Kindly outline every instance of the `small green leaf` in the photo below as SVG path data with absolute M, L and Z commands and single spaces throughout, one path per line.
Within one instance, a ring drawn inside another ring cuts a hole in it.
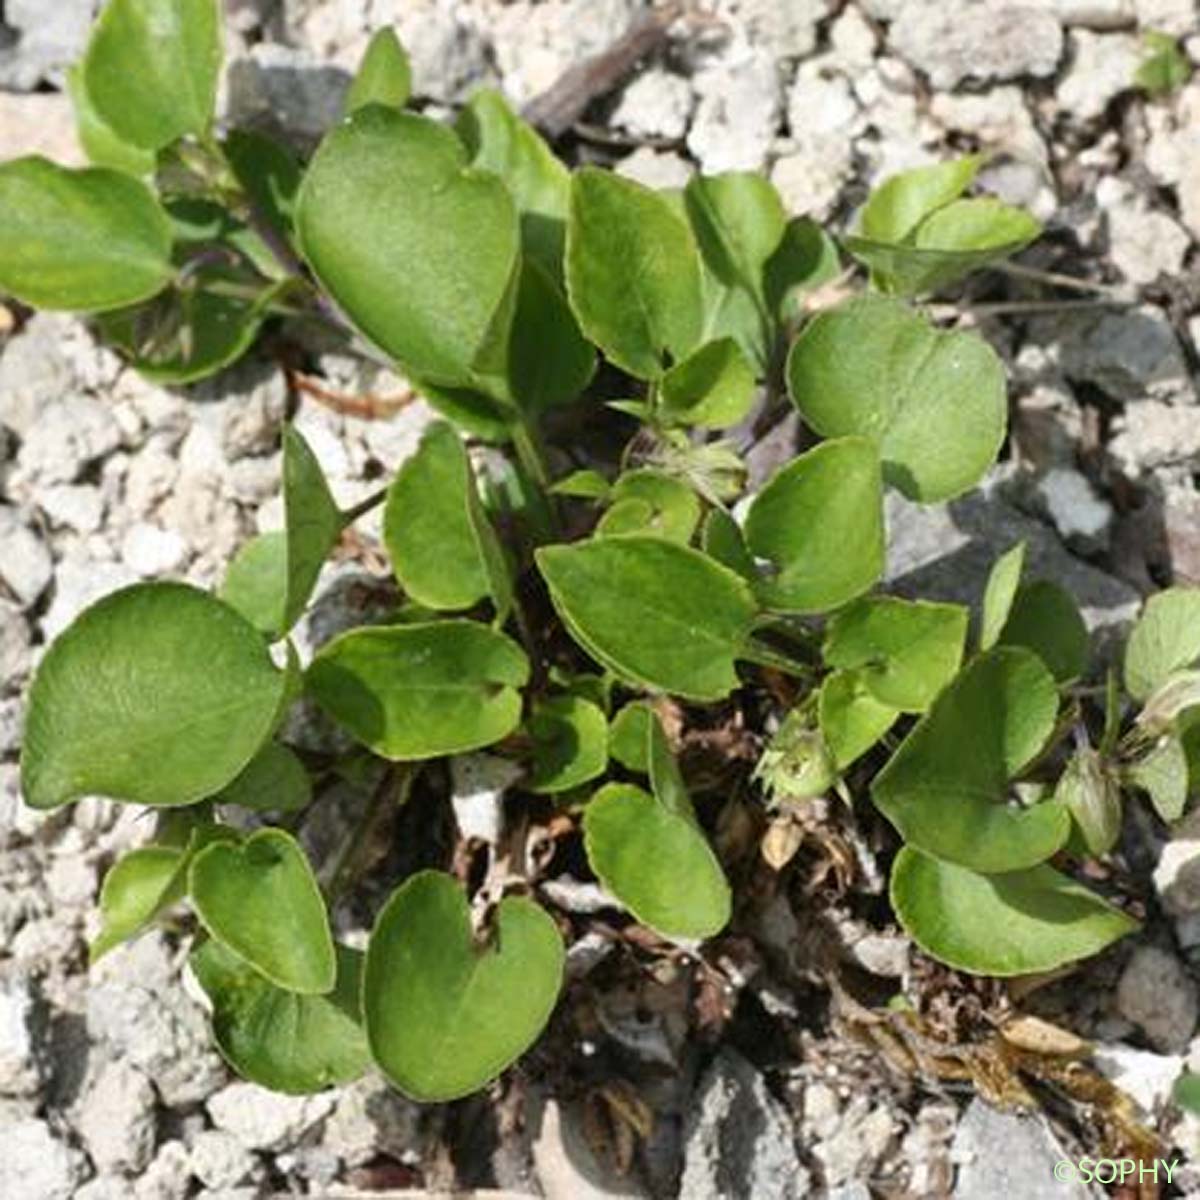
M 588 700 L 569 695 L 550 698 L 536 703 L 527 726 L 533 741 L 533 768 L 529 783 L 530 791 L 551 794 L 570 790 L 603 774 L 608 761 L 608 725 L 603 711 Z
M 892 905 L 903 927 L 928 954 L 953 967 L 970 973 L 1005 977 L 1046 972 L 1091 955 L 1138 928 L 1138 923 L 1072 879 L 1044 865 L 1004 874 L 982 875 L 904 847 L 894 863 L 890 892 Z
M 99 904 L 102 924 L 100 932 L 89 947 L 89 963 L 94 964 L 114 947 L 138 933 L 163 909 L 184 896 L 185 889 L 178 885 L 178 870 L 185 857 L 183 850 L 162 846 L 146 846 L 128 852 L 115 862 L 105 875 L 100 893 Z
M 1139 760 L 1125 767 L 1122 774 L 1127 783 L 1146 792 L 1160 818 L 1169 824 L 1178 820 L 1183 815 L 1189 791 L 1189 764 L 1180 735 L 1172 733 L 1161 737 L 1151 750 Z
M 758 582 L 758 570 L 739 526 L 732 516 L 723 508 L 712 508 L 705 519 L 701 535 L 702 550 L 709 556 L 721 564 L 734 571 L 752 584 Z
M 240 843 L 216 842 L 197 853 L 189 868 L 189 891 L 194 909 L 209 933 L 280 988 L 304 994 L 324 994 L 334 989 L 337 966 L 325 905 L 307 857 L 293 837 L 281 829 L 263 828 Z
M 589 863 L 600 881 L 640 922 L 669 937 L 695 941 L 715 935 L 728 923 L 731 909 L 730 890 L 723 871 L 704 834 L 691 819 L 673 812 L 641 788 L 623 784 L 609 784 L 596 793 L 584 809 L 585 846 Z
M 397 579 L 408 595 L 429 608 L 454 611 L 469 609 L 496 590 L 497 609 L 507 605 L 512 591 L 506 575 L 496 588 L 489 569 L 489 556 L 499 556 L 495 534 L 481 508 L 471 465 L 461 438 L 450 425 L 439 421 L 428 427 L 417 450 L 400 469 L 389 488 L 384 514 L 384 539 Z
M 1023 541 L 1015 544 L 995 561 L 989 575 L 984 594 L 979 637 L 979 650 L 984 651 L 992 648 L 998 640 L 1011 612 L 1023 571 L 1027 545 Z
M 878 596 L 861 599 L 833 616 L 827 627 L 823 653 L 829 666 L 858 670 L 862 682 L 879 703 L 907 712 L 923 712 L 957 673 L 962 660 L 968 620 L 967 610 L 961 606 Z
M 499 1074 L 532 1044 L 549 1020 L 561 985 L 564 959 L 562 940 L 553 920 L 535 902 L 514 896 L 503 899 L 494 913 L 493 934 L 483 946 L 473 938 L 467 902 L 456 880 L 439 872 L 423 870 L 395 891 L 378 916 L 368 948 L 363 987 L 363 1010 L 372 1057 L 391 1083 L 412 1098 L 425 1102 L 453 1100 L 479 1089 Z
M 498 174 L 514 198 L 520 215 L 521 240 L 524 251 L 557 281 L 561 281 L 567 217 L 570 203 L 571 176 L 567 168 L 553 153 L 540 135 L 512 110 L 499 92 L 485 87 L 474 93 L 459 115 L 456 128 L 471 156 L 473 166 Z
M 0 288 L 33 307 L 96 313 L 135 304 L 159 293 L 172 278 L 171 229 L 167 215 L 147 187 L 133 176 L 104 168 L 66 169 L 35 155 L 0 164 L 0 209 L 6 216 L 0 227 Z
M 616 714 L 609 731 L 609 755 L 628 770 L 644 774 L 649 772 L 649 741 L 651 734 L 651 725 L 658 720 L 653 709 L 646 701 L 631 701 L 623 706 Z
M 232 804 L 254 811 L 273 813 L 295 812 L 305 808 L 312 799 L 312 784 L 304 765 L 292 750 L 276 742 L 268 742 L 236 778 L 213 798 L 219 805 Z
M 217 792 L 239 774 L 269 736 L 291 688 L 288 673 L 275 668 L 260 633 L 236 611 L 202 591 L 177 583 L 138 584 L 111 594 L 85 610 L 53 644 L 42 659 L 30 691 L 21 768 L 23 793 L 32 808 L 53 808 L 90 793 L 151 805 L 186 805 Z
M 877 806 L 912 846 L 936 857 L 987 873 L 1021 870 L 1046 859 L 1064 844 L 1070 829 L 1069 813 L 1053 800 L 1025 808 L 1009 804 L 1009 783 L 1043 747 L 1054 727 L 1059 701 L 1054 681 L 1039 659 L 1027 650 L 1002 646 L 976 658 L 940 695 L 875 780 L 871 791 Z
M 658 538 L 635 535 L 541 548 L 535 557 L 549 587 L 553 604 L 574 637 L 597 661 L 628 679 L 691 699 L 712 700 L 723 698 L 738 684 L 734 663 L 756 610 L 748 585 L 740 577 L 695 550 Z
M 609 496 L 611 488 L 609 481 L 597 471 L 590 469 L 579 469 L 555 482 L 549 489 L 552 494 L 594 500 L 604 500 Z
M 98 115 L 123 141 L 153 152 L 186 135 L 205 137 L 212 121 L 222 57 L 220 15 L 217 0 L 108 0 L 95 25 L 82 65 L 87 92 Z
M 508 637 L 485 626 L 464 619 L 350 630 L 329 643 L 313 658 L 305 683 L 320 706 L 359 740 L 384 757 L 399 761 L 432 758 L 489 746 L 514 730 L 521 719 L 521 689 L 528 681 L 529 667 L 523 651 Z
M 872 192 L 861 213 L 859 228 L 863 236 L 885 243 L 899 243 L 913 233 L 921 222 L 932 213 L 960 197 L 973 180 L 986 160 L 984 155 L 969 155 L 949 162 L 911 169 L 891 176 Z
M 765 266 L 765 287 L 767 303 L 774 320 L 783 325 L 796 327 L 807 314 L 804 303 L 815 290 L 835 279 L 842 272 L 837 245 L 818 223 L 807 217 L 797 217 L 788 222 L 782 242 Z
M 700 502 L 694 491 L 680 480 L 656 470 L 644 468 L 624 473 L 614 484 L 609 494 L 611 505 L 596 527 L 596 535 L 654 534 L 684 544 L 689 542 L 699 521 L 701 512 Z
M 660 398 L 663 413 L 668 419 L 703 428 L 724 428 L 735 425 L 745 417 L 753 403 L 755 383 L 754 371 L 735 341 L 727 337 L 706 343 L 685 359 L 666 372 L 661 381 Z
M 824 437 L 863 435 L 878 443 L 886 479 L 911 499 L 926 503 L 949 499 L 973 487 L 994 461 L 1005 436 L 1007 413 L 1006 383 L 1003 365 L 988 344 L 974 334 L 939 331 L 900 301 L 865 296 L 819 314 L 793 345 L 787 367 L 789 392 L 805 421 Z
M 1174 587 L 1152 596 L 1146 603 L 1129 637 L 1125 652 L 1124 673 L 1126 688 L 1136 700 L 1144 702 L 1174 672 L 1192 665 L 1200 656 L 1200 589 Z
M 1101 756 L 1087 745 L 1079 749 L 1067 765 L 1055 788 L 1055 800 L 1067 807 L 1081 835 L 1088 854 L 1098 857 L 1108 853 L 1115 845 L 1120 833 L 1123 808 L 1119 789 Z
M 694 810 L 680 769 L 658 715 L 652 714 L 647 729 L 647 741 L 646 760 L 653 796 L 660 806 L 673 815 L 695 822 Z
M 898 709 L 880 703 L 865 680 L 863 672 L 840 670 L 828 675 L 821 686 L 818 703 L 820 731 L 836 767 L 843 771 L 876 744 L 897 720 L 900 714 Z
M 291 150 L 285 145 L 257 131 L 236 129 L 227 134 L 222 145 L 224 155 L 237 181 L 260 216 L 277 230 L 287 235 L 291 233 L 297 196 L 302 178 L 301 170 Z
M 476 386 L 479 360 L 499 333 L 506 332 L 516 288 L 519 248 L 517 212 L 501 180 L 491 173 L 466 166 L 466 152 L 453 132 L 426 117 L 371 105 L 351 116 L 325 137 L 305 175 L 295 220 L 303 252 L 319 279 L 358 327 L 420 380 L 450 388 Z
M 363 954 L 337 944 L 337 980 L 333 990 L 326 995 L 308 995 L 277 988 L 242 959 L 216 941 L 209 940 L 195 949 L 188 962 L 212 1005 L 213 1036 L 223 1057 L 242 1077 L 274 1091 L 298 1095 L 320 1091 L 333 1085 L 350 1083 L 365 1072 L 371 1062 L 360 1018 L 360 983 Z
M 605 170 L 585 166 L 573 176 L 566 246 L 566 278 L 570 303 L 585 334 L 619 367 L 637 377 L 656 381 L 670 364 L 686 357 L 700 341 L 702 330 L 700 259 L 690 229 L 667 200 L 644 186 Z
M 274 637 L 283 626 L 284 587 L 287 571 L 287 541 L 285 531 L 270 531 L 253 537 L 241 547 L 228 566 L 219 597 L 265 634 Z
M 1180 1109 L 1190 1113 L 1200 1115 L 1200 1074 L 1185 1069 L 1176 1080 L 1172 1092 L 1172 1100 Z
M 882 485 L 878 452 L 869 440 L 855 437 L 829 441 L 801 455 L 779 470 L 756 497 L 746 517 L 745 538 L 753 555 L 771 562 L 774 572 L 763 581 L 758 591 L 768 607 L 785 612 L 823 612 L 838 607 L 870 588 L 882 575 L 884 564 Z
M 1144 55 L 1134 76 L 1134 83 L 1153 96 L 1165 96 L 1183 87 L 1192 75 L 1192 66 L 1179 41 L 1168 34 L 1148 29 L 1143 35 Z
M 343 111 L 348 115 L 369 104 L 377 104 L 400 109 L 407 105 L 411 92 L 411 68 L 408 55 L 392 27 L 385 26 L 377 30 L 371 38 L 357 72 L 348 90 Z
M 1071 595 L 1051 581 L 1039 580 L 1020 586 L 997 644 L 1023 646 L 1036 652 L 1059 682 L 1063 683 L 1079 678 L 1086 670 L 1089 646 L 1088 630 Z
M 66 82 L 74 113 L 78 139 L 90 162 L 96 166 L 109 168 L 142 177 L 150 175 L 156 167 L 156 154 L 122 140 L 105 122 L 93 105 L 87 93 L 85 81 L 81 66 L 75 65 L 67 69 Z

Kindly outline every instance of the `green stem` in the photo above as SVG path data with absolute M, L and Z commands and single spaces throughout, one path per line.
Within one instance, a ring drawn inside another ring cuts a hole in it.
M 356 826 L 344 844 L 326 889 L 326 901 L 330 910 L 356 881 L 372 842 L 389 814 L 407 802 L 417 771 L 411 766 L 397 766 L 388 768 L 372 793 Z
M 552 480 L 543 445 L 535 423 L 525 418 L 521 418 L 511 423 L 510 433 L 518 462 L 522 470 L 538 489 L 538 501 L 550 531 L 557 537 L 561 532 L 561 521 L 555 497 L 550 491 Z
M 385 501 L 388 493 L 388 487 L 383 487 L 372 493 L 361 501 L 347 509 L 343 510 L 341 516 L 344 525 L 348 525 L 375 508 Z
M 753 640 L 747 638 L 739 652 L 739 657 L 759 665 L 773 668 L 797 677 L 812 677 L 815 673 L 812 665 L 802 662 Z

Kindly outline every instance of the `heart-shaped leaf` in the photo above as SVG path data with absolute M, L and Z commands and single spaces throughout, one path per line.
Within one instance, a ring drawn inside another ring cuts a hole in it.
M 668 419 L 703 428 L 725 428 L 736 424 L 745 417 L 753 402 L 755 381 L 753 368 L 733 338 L 724 337 L 706 343 L 663 375 L 660 388 L 661 411 Z
M 1089 646 L 1089 638 L 1087 628 L 1077 606 L 1069 593 L 1050 580 L 1038 580 L 1019 587 L 998 641 L 1002 645 L 1024 646 L 1037 654 L 1060 683 L 1079 678 L 1086 670 Z
M 244 1078 L 272 1090 L 292 1094 L 313 1093 L 333 1085 L 350 1083 L 365 1072 L 371 1062 L 360 1018 L 360 984 L 363 954 L 343 946 L 336 945 L 337 977 L 333 990 L 325 995 L 304 995 L 275 986 L 218 941 L 208 940 L 193 951 L 188 963 L 211 1003 L 213 1036 L 225 1060 Z
M 485 87 L 475 92 L 460 114 L 455 128 L 471 153 L 472 165 L 495 173 L 505 182 L 519 209 L 522 246 L 526 255 L 536 261 L 555 280 L 561 281 L 562 266 L 571 183 L 570 173 L 538 133 L 512 110 L 499 92 Z
M 975 485 L 995 459 L 1004 438 L 1007 414 L 1004 366 L 986 342 L 974 334 L 939 331 L 903 303 L 879 297 L 863 297 L 819 314 L 792 346 L 787 369 L 789 392 L 805 421 L 826 438 L 860 434 L 878 443 L 886 479 L 911 499 L 927 503 L 952 498 Z
M 822 654 L 830 666 L 857 670 L 862 682 L 879 703 L 901 711 L 923 712 L 957 672 L 962 660 L 968 621 L 968 611 L 959 605 L 908 601 L 892 597 L 865 597 L 834 615 L 828 625 Z
M 588 700 L 568 695 L 546 699 L 536 705 L 527 725 L 533 741 L 533 768 L 529 783 L 530 791 L 551 794 L 569 790 L 602 775 L 607 765 L 608 753 L 608 725 L 603 711 Z
M 273 983 L 289 991 L 308 994 L 328 993 L 336 983 L 336 961 L 325 905 L 307 857 L 293 838 L 282 829 L 262 828 L 241 843 L 216 842 L 197 854 L 189 869 L 189 891 L 194 908 L 208 932 Z
M 293 686 L 288 672 L 277 670 L 258 631 L 234 610 L 208 594 L 180 583 L 138 584 L 111 594 L 84 611 L 45 653 L 30 690 L 21 769 L 25 801 L 35 808 L 54 808 L 89 792 L 151 805 L 185 805 L 215 793 L 237 776 L 267 739 Z
M 996 560 L 989 574 L 983 601 L 979 638 L 979 650 L 984 651 L 992 648 L 998 640 L 1011 611 L 1023 571 L 1026 549 L 1025 542 L 1018 542 Z
M 694 491 L 679 479 L 656 470 L 644 468 L 624 473 L 612 487 L 608 495 L 611 505 L 597 525 L 596 534 L 608 536 L 633 533 L 655 534 L 682 544 L 689 542 L 699 520 L 701 511 L 700 502 Z
M 819 723 L 822 736 L 836 767 L 843 771 L 878 742 L 899 717 L 899 710 L 880 702 L 873 693 L 862 672 L 841 670 L 831 673 L 822 684 L 818 704 Z
M 122 140 L 151 152 L 159 149 L 186 135 L 203 136 L 208 132 L 214 109 L 222 56 L 219 6 L 215 0 L 108 0 L 94 27 L 83 64 L 87 93 L 101 118 Z
M 759 593 L 767 607 L 786 612 L 822 612 L 838 607 L 871 587 L 882 575 L 884 564 L 882 484 L 878 451 L 866 438 L 844 438 L 819 445 L 781 468 L 757 495 L 745 519 L 746 542 L 753 555 L 768 560 L 774 570 L 760 583 Z
M 892 905 L 903 927 L 926 952 L 952 967 L 972 973 L 1004 977 L 1045 972 L 1096 953 L 1119 938 L 1137 930 L 1139 923 L 1072 879 L 1044 865 L 1004 874 L 979 874 L 904 847 L 893 865 L 890 893 Z
M 297 755 L 287 747 L 276 742 L 268 742 L 236 778 L 213 799 L 219 804 L 234 804 L 252 811 L 276 813 L 299 811 L 308 805 L 312 797 L 312 784 L 307 771 Z
M 164 210 L 144 183 L 122 172 L 97 167 L 71 171 L 35 155 L 0 164 L 0 209 L 6 216 L 0 227 L 0 288 L 35 308 L 98 312 L 134 304 L 155 295 L 166 286 L 175 271 L 171 262 L 171 226 Z
M 657 380 L 671 363 L 685 358 L 701 339 L 703 319 L 699 254 L 689 226 L 668 201 L 643 185 L 596 167 L 583 167 L 573 176 L 566 246 L 566 280 L 571 306 L 585 334 L 619 367 L 638 378 Z
M 729 922 L 731 903 L 729 887 L 719 863 L 702 831 L 691 819 L 667 808 L 648 792 L 627 784 L 609 784 L 596 793 L 584 809 L 585 846 L 589 862 L 600 881 L 639 921 L 669 937 L 692 940 L 713 936 Z
M 313 658 L 305 683 L 320 706 L 359 740 L 384 757 L 395 760 L 426 759 L 489 746 L 517 728 L 521 712 L 520 690 L 528 681 L 529 663 L 519 646 L 505 635 L 480 624 L 463 620 L 353 629 L 330 642 Z
M 464 148 L 453 132 L 426 117 L 372 105 L 352 115 L 323 140 L 305 176 L 295 221 L 303 252 L 320 280 L 357 326 L 417 378 L 448 387 L 475 386 L 477 361 L 497 332 L 495 325 L 514 298 L 519 254 L 517 212 L 502 182 L 492 173 L 468 167 Z
M 344 110 L 349 115 L 368 104 L 378 104 L 400 109 L 407 104 L 411 91 L 411 67 L 408 56 L 393 29 L 386 25 L 375 32 L 368 43 L 358 70 L 347 92 Z
M 537 552 L 538 566 L 549 587 L 554 606 L 579 644 L 603 665 L 636 682 L 696 700 L 722 699 L 738 684 L 734 664 L 757 608 L 745 580 L 697 551 L 660 538 L 632 535 L 543 548 Z
M 398 1089 L 420 1101 L 446 1101 L 466 1095 L 487 1084 L 530 1046 L 547 1023 L 561 987 L 564 957 L 562 939 L 552 919 L 531 900 L 510 897 L 501 901 L 494 914 L 494 934 L 484 946 L 474 940 L 467 901 L 457 881 L 440 872 L 425 871 L 413 876 L 395 891 L 379 914 L 368 946 L 363 985 L 363 1011 L 371 1051 L 377 1065 Z
M 1144 702 L 1173 673 L 1194 663 L 1200 656 L 1200 589 L 1174 587 L 1156 594 L 1147 601 L 1129 637 L 1125 650 L 1124 676 L 1127 689 L 1136 700 Z
M 99 904 L 102 922 L 101 931 L 89 946 L 89 961 L 93 964 L 112 949 L 144 928 L 162 909 L 183 898 L 186 888 L 178 878 L 179 868 L 185 857 L 184 849 L 164 846 L 145 846 L 130 851 L 117 860 L 105 875 L 100 893 Z
M 977 658 L 943 691 L 872 784 L 875 803 L 910 844 L 930 855 L 987 873 L 1020 870 L 1045 860 L 1064 844 L 1070 830 L 1069 813 L 1053 800 L 1025 808 L 1008 804 L 1009 783 L 1043 747 L 1054 727 L 1059 702 L 1054 680 L 1038 658 L 1024 649 L 1002 646 Z
M 389 488 L 384 515 L 384 539 L 397 579 L 410 597 L 433 609 L 460 610 L 469 608 L 496 591 L 497 608 L 503 611 L 512 599 L 506 568 L 495 582 L 488 562 L 504 563 L 495 534 L 481 510 L 474 475 L 461 439 L 450 425 L 437 421 L 427 429 L 416 452 L 403 464 Z

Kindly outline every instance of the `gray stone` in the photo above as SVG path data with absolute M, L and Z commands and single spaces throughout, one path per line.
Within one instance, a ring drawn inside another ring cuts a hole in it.
M 330 1112 L 334 1104 L 334 1097 L 328 1093 L 309 1096 L 293 1096 L 272 1092 L 255 1084 L 239 1081 L 228 1085 L 208 1098 L 207 1107 L 215 1125 L 238 1139 L 247 1149 L 258 1150 L 280 1149 L 295 1142 L 299 1136 Z
M 18 510 L 10 506 L 0 505 L 0 580 L 24 607 L 33 607 L 51 580 L 53 571 L 50 553 L 43 541 L 28 527 Z
M 19 687 L 29 672 L 31 665 L 31 636 L 29 626 L 17 605 L 0 598 L 0 692 Z
M 72 1200 L 77 1187 L 87 1175 L 85 1157 L 59 1137 L 45 1120 L 28 1118 L 6 1123 L 3 1132 L 3 1150 L 0 1154 L 0 1196 L 23 1200 Z
M 969 78 L 985 82 L 1032 76 L 1040 78 L 1053 74 L 1062 55 L 1063 35 L 1056 14 L 1027 5 L 982 3 L 947 4 L 942 0 L 909 0 L 901 8 L 888 33 L 889 47 L 928 76 L 934 88 L 948 91 Z
M 313 142 L 340 120 L 346 90 L 351 78 L 347 71 L 328 64 L 304 50 L 262 41 L 251 48 L 248 56 L 232 60 L 228 69 L 227 114 L 230 121 L 239 124 L 271 123 L 280 131 L 302 142 Z
M 748 55 L 745 60 L 712 67 L 698 73 L 693 79 L 698 101 L 686 146 L 707 174 L 731 170 L 757 170 L 762 168 L 775 135 L 781 108 L 779 81 L 775 61 L 762 55 Z
M 361 1165 L 382 1152 L 399 1161 L 418 1161 L 422 1156 L 422 1108 L 397 1092 L 376 1075 L 369 1075 L 338 1091 L 335 1106 L 325 1122 L 322 1131 L 322 1145 L 335 1153 L 349 1166 Z
M 820 1166 L 824 1182 L 830 1186 L 837 1186 L 859 1178 L 869 1177 L 895 1140 L 900 1126 L 885 1105 L 873 1104 L 867 1096 L 855 1096 L 839 1116 L 832 1131 L 813 1147 L 813 1157 Z
M 16 754 L 20 748 L 24 722 L 25 708 L 25 699 L 19 695 L 0 699 L 0 756 Z M 11 676 L 7 682 L 15 682 Z
M 1024 1200 L 1086 1200 L 1090 1192 L 1080 1183 L 1057 1180 L 1052 1172 L 1056 1163 L 1071 1157 L 1055 1139 L 1039 1117 L 999 1112 L 977 1097 L 971 1103 L 958 1127 L 951 1150 L 952 1158 L 960 1164 L 954 1195 L 957 1200 L 995 1200 L 999 1197 L 1019 1196 Z
M 1110 102 L 1123 92 L 1134 86 L 1134 79 L 1142 54 L 1139 38 L 1131 34 L 1098 34 L 1079 29 L 1070 34 L 1070 66 L 1057 86 L 1056 97 L 1059 107 L 1075 121 L 1086 121 L 1101 117 Z
M 1113 423 L 1108 449 L 1113 460 L 1125 474 L 1135 477 L 1154 469 L 1179 464 L 1191 468 L 1200 463 L 1200 408 L 1193 406 L 1177 406 L 1155 400 L 1140 400 L 1126 404 L 1123 412 Z
M 1095 1067 L 1134 1100 L 1148 1117 L 1156 1117 L 1170 1100 L 1173 1085 L 1184 1067 L 1183 1055 L 1161 1055 L 1138 1049 L 1119 1043 L 1097 1045 L 1090 1060 Z
M 94 0 L 56 0 L 51 5 L 42 0 L 7 0 L 4 9 L 4 23 L 17 34 L 15 43 L 0 52 L 0 88 L 13 91 L 31 91 L 42 81 L 61 84 L 66 68 L 80 57 L 85 46 L 94 11 L 98 6 Z
M 638 1200 L 647 1194 L 635 1180 L 617 1173 L 615 1168 L 598 1157 L 583 1132 L 582 1121 L 577 1108 L 564 1106 L 554 1099 L 541 1102 L 539 1097 L 530 1107 L 529 1126 L 533 1132 L 532 1153 L 538 1184 L 546 1200 Z M 697 1200 L 705 1200 L 706 1194 L 697 1194 Z M 689 1195 L 682 1188 L 679 1195 Z
M 1186 1049 L 1195 1032 L 1200 1006 L 1196 984 L 1177 957 L 1158 946 L 1144 945 L 1135 950 L 1123 972 L 1116 992 L 1116 1009 L 1121 1016 L 1141 1028 L 1152 1045 L 1160 1051 L 1179 1053 Z
M 794 1200 L 809 1193 L 809 1176 L 796 1149 L 796 1132 L 787 1110 L 770 1094 L 760 1073 L 734 1050 L 722 1049 L 701 1081 L 691 1107 L 685 1136 L 685 1155 L 680 1194 L 700 1200 L 731 1198 L 762 1200 Z
M 79 1105 L 76 1128 L 92 1160 L 101 1171 L 138 1173 L 150 1164 L 154 1154 L 156 1133 L 156 1098 L 154 1089 L 143 1073 L 126 1062 L 117 1060 L 104 1063 L 87 1083 Z
M 1089 479 L 1074 467 L 1053 467 L 1039 478 L 1036 484 L 1036 492 L 1047 513 L 1061 537 L 1068 542 L 1076 541 L 1088 549 L 1102 549 L 1107 541 L 1108 531 L 1114 515 L 1110 504 L 1096 494 Z
M 1177 836 L 1164 846 L 1153 874 L 1154 885 L 1166 910 L 1174 916 L 1181 917 L 1200 912 L 1200 839 L 1193 836 Z
M 652 69 L 638 75 L 624 91 L 611 119 L 611 124 L 624 129 L 638 137 L 681 139 L 686 133 L 694 101 L 691 84 L 685 77 L 659 69 Z
M 191 1144 L 189 1161 L 192 1174 L 207 1188 L 222 1188 L 235 1187 L 243 1183 L 256 1171 L 257 1158 L 233 1135 L 220 1130 L 205 1130 L 196 1135 Z
M 27 972 L 9 971 L 0 976 L 0 1096 L 35 1096 L 43 1081 L 45 1062 L 43 1040 L 46 1021 L 46 1013 L 34 980 Z

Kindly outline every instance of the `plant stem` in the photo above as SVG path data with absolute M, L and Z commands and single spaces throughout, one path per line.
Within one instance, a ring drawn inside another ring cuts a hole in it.
M 814 673 L 813 665 L 802 662 L 753 640 L 747 639 L 740 648 L 739 657 L 759 665 L 779 670 L 787 674 L 800 677 L 811 677 Z
M 331 910 L 356 880 L 371 844 L 389 813 L 405 804 L 410 794 L 417 772 L 410 764 L 387 768 L 372 793 L 356 826 L 344 843 L 326 889 L 326 903 Z
M 343 510 L 341 515 L 344 525 L 348 525 L 375 508 L 385 501 L 388 493 L 388 487 L 385 486 L 372 493 L 356 504 L 347 509 Z
M 1127 289 L 1083 279 L 1057 272 L 1043 270 L 1010 262 L 999 262 L 993 268 L 1015 277 L 1043 283 L 1049 286 L 1060 287 L 1107 296 L 1124 301 L 1128 299 Z

